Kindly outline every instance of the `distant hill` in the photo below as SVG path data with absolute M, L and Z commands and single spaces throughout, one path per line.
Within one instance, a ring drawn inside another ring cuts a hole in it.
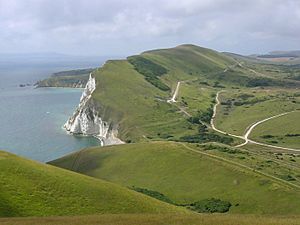
M 297 51 L 273 51 L 269 53 L 270 56 L 285 57 L 300 57 L 300 50 L 295 50 Z
M 182 209 L 159 201 L 111 183 L 101 180 L 85 176 L 22 158 L 6 152 L 0 151 L 0 217 L 33 216 L 73 215 L 93 214 L 114 213 L 185 213 L 186 211 Z
M 85 87 L 89 77 L 89 74 L 95 69 L 90 68 L 88 69 L 84 69 L 72 70 L 57 72 L 52 74 L 51 77 L 37 82 L 36 85 L 38 87 L 64 87 L 81 88 Z
M 300 51 L 273 51 L 267 54 L 257 55 L 253 56 L 254 58 L 266 61 L 278 63 L 295 64 L 300 64 Z

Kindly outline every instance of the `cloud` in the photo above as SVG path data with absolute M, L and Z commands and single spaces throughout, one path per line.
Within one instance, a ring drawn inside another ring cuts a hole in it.
M 66 0 L 0 0 L 0 49 L 7 52 L 54 51 L 78 54 L 130 54 L 150 48 L 165 47 L 183 43 L 193 43 L 221 50 L 249 53 L 279 49 L 300 48 L 299 44 L 300 30 L 300 2 L 296 0 L 254 0 L 250 1 L 238 0 L 149 0 Z

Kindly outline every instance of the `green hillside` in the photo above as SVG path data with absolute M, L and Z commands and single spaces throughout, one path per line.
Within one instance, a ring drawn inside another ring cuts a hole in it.
M 177 213 L 186 212 L 183 209 L 164 203 L 127 189 L 99 179 L 96 179 L 68 171 L 15 156 L 15 155 L 1 151 L 0 156 L 0 217 L 25 216 L 37 216 L 70 215 L 96 214 L 111 213 Z
M 256 169 L 256 163 L 269 169 L 270 162 L 263 157 L 253 155 L 249 153 L 234 149 L 228 149 L 224 147 L 215 147 L 191 145 L 168 142 L 153 142 L 145 144 L 141 143 L 118 146 L 105 147 L 101 148 L 97 147 L 83 150 L 54 161 L 50 163 L 65 168 L 94 177 L 117 183 L 127 187 L 138 187 L 162 193 L 172 201 L 178 204 L 185 204 L 210 198 L 222 199 L 229 202 L 233 205 L 228 212 L 232 213 L 279 214 L 299 214 L 300 210 L 299 204 L 300 198 L 300 187 L 272 174 L 266 170 Z M 280 164 L 270 168 L 280 173 L 285 171 Z
M 192 139 L 188 137 L 198 135 L 199 126 L 187 119 L 194 116 L 201 118 L 201 115 L 209 114 L 214 103 L 214 96 L 219 89 L 243 88 L 260 86 L 289 85 L 290 81 L 280 79 L 273 74 L 253 73 L 254 69 L 241 64 L 235 59 L 222 53 L 192 45 L 182 45 L 174 48 L 148 51 L 136 56 L 131 56 L 124 60 L 111 60 L 106 62 L 104 66 L 93 72 L 97 83 L 97 88 L 93 94 L 93 98 L 98 104 L 101 117 L 119 128 L 119 137 L 126 142 L 135 142 L 157 140 L 169 140 L 178 141 Z M 176 103 L 171 104 L 166 101 L 172 96 L 179 81 L 181 81 Z M 221 138 L 210 136 L 213 142 Z M 263 70 L 262 66 L 257 64 L 258 69 Z

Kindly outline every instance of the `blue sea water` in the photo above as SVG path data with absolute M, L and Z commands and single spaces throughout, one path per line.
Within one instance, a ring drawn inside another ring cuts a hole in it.
M 62 68 L 48 66 L 46 67 L 34 67 L 10 68 L 0 69 L 0 149 L 22 156 L 43 162 L 46 162 L 86 147 L 100 144 L 96 138 L 90 137 L 73 136 L 66 133 L 62 126 L 73 112 L 79 101 L 83 89 L 59 88 L 40 88 L 36 89 L 32 86 L 24 87 L 19 87 L 19 84 L 28 83 L 32 84 L 39 80 L 49 76 L 50 73 L 62 70 Z

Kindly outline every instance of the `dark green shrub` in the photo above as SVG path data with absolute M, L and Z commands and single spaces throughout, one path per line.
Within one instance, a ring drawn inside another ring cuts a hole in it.
M 292 175 L 288 174 L 289 175 L 281 175 L 280 178 L 287 181 L 295 181 L 296 180 Z
M 151 190 L 144 188 L 137 187 L 133 186 L 131 189 L 133 190 L 144 194 L 157 199 L 161 201 L 163 201 L 171 204 L 175 204 L 175 203 L 163 194 L 156 191 Z
M 197 143 L 214 142 L 218 142 L 226 144 L 229 144 L 233 142 L 233 138 L 225 136 L 221 136 L 213 133 L 203 133 L 201 134 L 193 135 L 189 135 L 181 137 L 180 140 L 180 141 L 192 143 Z
M 268 139 L 275 137 L 272 135 L 264 135 L 262 136 L 261 137 L 261 138 Z
M 192 203 L 193 204 L 190 204 L 188 208 L 192 210 L 196 211 L 200 213 L 223 213 L 228 212 L 231 206 L 232 206 L 230 202 L 226 201 L 223 201 L 219 199 L 212 198 L 210 199 L 206 199 Z
M 170 89 L 169 87 L 162 82 L 159 78 L 161 76 L 167 73 L 168 71 L 167 69 L 160 65 L 155 63 L 152 61 L 145 58 L 141 56 L 133 56 L 128 58 L 128 62 L 131 63 L 136 71 L 145 76 L 145 79 L 150 83 L 156 87 L 164 91 L 169 91 Z

